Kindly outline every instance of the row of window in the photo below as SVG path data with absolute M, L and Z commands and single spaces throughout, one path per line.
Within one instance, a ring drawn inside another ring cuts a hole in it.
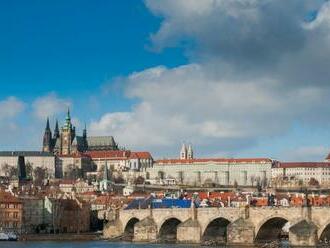
M 5 228 L 17 228 L 19 226 L 19 222 L 14 221 L 16 222 L 1 221 L 0 222 L 0 227 Z
M 12 213 L 10 212 L 0 212 L 0 217 L 3 218 L 11 218 L 18 219 L 18 215 L 19 216 L 17 212 Z

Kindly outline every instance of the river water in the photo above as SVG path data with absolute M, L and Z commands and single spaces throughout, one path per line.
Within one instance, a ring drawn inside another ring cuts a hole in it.
M 115 243 L 104 241 L 95 241 L 73 242 L 60 242 L 44 241 L 42 242 L 0 242 L 0 248 L 198 248 L 202 246 L 198 245 L 189 245 L 167 244 L 146 244 L 124 243 Z M 217 246 L 217 248 L 223 248 L 227 246 Z M 288 247 L 286 244 L 280 247 Z M 230 247 L 233 248 L 235 247 Z

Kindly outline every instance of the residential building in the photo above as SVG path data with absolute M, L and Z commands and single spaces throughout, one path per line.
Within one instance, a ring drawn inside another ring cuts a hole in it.
M 22 195 L 18 197 L 23 203 L 23 222 L 22 229 L 23 233 L 38 233 L 42 230 L 44 229 L 44 199 L 43 197 L 27 195 Z
M 23 206 L 23 202 L 12 194 L 11 193 L 0 190 L 0 231 L 8 232 L 21 233 L 22 229 Z

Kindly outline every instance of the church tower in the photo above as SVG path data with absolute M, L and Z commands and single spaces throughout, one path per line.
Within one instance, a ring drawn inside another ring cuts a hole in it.
M 194 158 L 193 153 L 192 145 L 190 144 L 188 147 L 187 155 L 187 159 L 193 159 Z
M 185 144 L 183 143 L 180 154 L 180 159 L 182 160 L 187 159 L 187 148 Z
M 75 136 L 75 129 L 71 123 L 70 110 L 68 109 L 67 115 L 65 121 L 65 125 L 62 127 L 60 136 L 61 142 L 61 154 L 66 155 L 72 154 L 71 153 L 71 148 L 72 142 Z
M 49 118 L 47 118 L 46 126 L 43 138 L 43 152 L 51 152 L 52 150 L 52 134 L 50 129 Z

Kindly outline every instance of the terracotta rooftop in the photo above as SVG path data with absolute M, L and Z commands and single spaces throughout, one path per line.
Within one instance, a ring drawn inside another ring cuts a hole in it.
M 3 191 L 0 191 L 0 203 L 22 203 L 19 199 L 11 194 L 11 193 Z
M 277 168 L 297 168 L 301 167 L 306 168 L 318 168 L 322 167 L 322 168 L 326 167 L 330 167 L 330 162 L 281 162 L 277 164 Z
M 130 155 L 130 151 L 116 150 L 112 150 L 108 151 L 88 151 L 83 154 L 91 158 L 103 158 L 112 159 L 116 159 L 120 158 L 121 159 L 125 159 Z
M 152 157 L 150 153 L 148 152 L 131 152 L 131 156 L 130 157 L 141 159 L 152 159 Z
M 272 160 L 268 158 L 202 158 L 200 159 L 169 159 L 157 160 L 156 163 L 163 164 L 185 164 L 204 163 L 268 163 L 272 162 Z

